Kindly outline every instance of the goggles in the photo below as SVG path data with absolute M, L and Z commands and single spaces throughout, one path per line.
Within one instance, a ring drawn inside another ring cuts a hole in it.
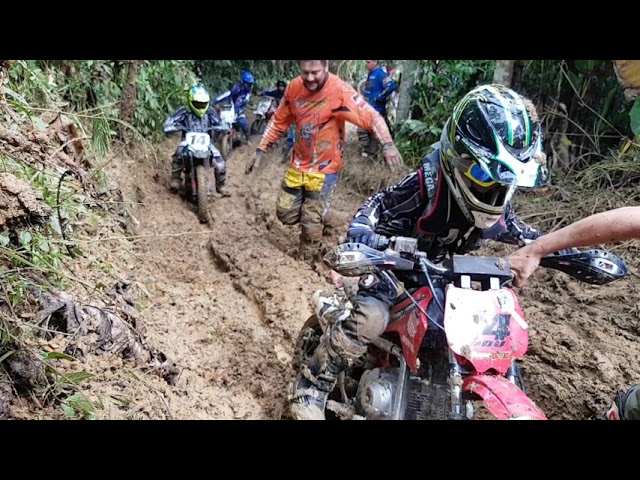
M 464 172 L 465 176 L 472 180 L 475 183 L 483 187 L 489 187 L 497 183 L 492 177 L 483 170 L 478 163 L 474 162 Z

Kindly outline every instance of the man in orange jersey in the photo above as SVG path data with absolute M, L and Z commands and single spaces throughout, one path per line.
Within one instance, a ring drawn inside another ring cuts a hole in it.
M 249 174 L 257 168 L 269 144 L 280 139 L 290 125 L 295 122 L 296 128 L 296 140 L 290 155 L 290 164 L 285 174 L 277 202 L 276 214 L 283 224 L 292 225 L 301 223 L 299 258 L 312 264 L 323 234 L 325 218 L 343 166 L 343 151 L 345 144 L 345 121 L 372 133 L 382 146 L 385 160 L 392 170 L 399 166 L 402 160 L 394 143 L 384 118 L 351 86 L 334 74 L 329 72 L 327 60 L 300 60 L 300 76 L 291 81 L 277 110 L 267 126 L 255 154 L 247 163 L 245 173 Z

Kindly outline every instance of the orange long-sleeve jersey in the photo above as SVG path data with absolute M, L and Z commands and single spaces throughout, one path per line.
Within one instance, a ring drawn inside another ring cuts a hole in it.
M 393 142 L 383 117 L 373 109 L 353 87 L 334 74 L 330 73 L 325 85 L 318 91 L 311 92 L 304 85 L 302 78 L 298 77 L 291 81 L 278 108 L 266 128 L 261 141 L 257 148 L 265 152 L 269 144 L 281 138 L 291 123 L 296 122 L 296 140 L 290 166 L 305 173 L 338 173 L 344 164 L 343 153 L 345 142 L 345 122 L 349 122 L 363 129 L 369 130 L 381 144 Z

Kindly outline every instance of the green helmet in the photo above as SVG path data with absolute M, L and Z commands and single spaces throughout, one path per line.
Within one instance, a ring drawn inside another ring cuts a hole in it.
M 190 109 L 197 115 L 201 117 L 205 115 L 210 103 L 210 95 L 204 87 L 200 86 L 195 86 L 190 89 L 188 99 L 188 104 Z

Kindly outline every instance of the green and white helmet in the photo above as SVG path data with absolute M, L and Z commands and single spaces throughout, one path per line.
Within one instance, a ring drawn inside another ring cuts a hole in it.
M 490 84 L 477 87 L 465 95 L 456 105 L 442 132 L 441 141 L 441 161 L 445 178 L 458 205 L 470 222 L 480 228 L 488 228 L 499 220 L 517 187 L 539 187 L 549 182 L 545 156 L 542 150 L 542 138 L 541 127 L 533 103 L 511 89 L 499 84 Z

